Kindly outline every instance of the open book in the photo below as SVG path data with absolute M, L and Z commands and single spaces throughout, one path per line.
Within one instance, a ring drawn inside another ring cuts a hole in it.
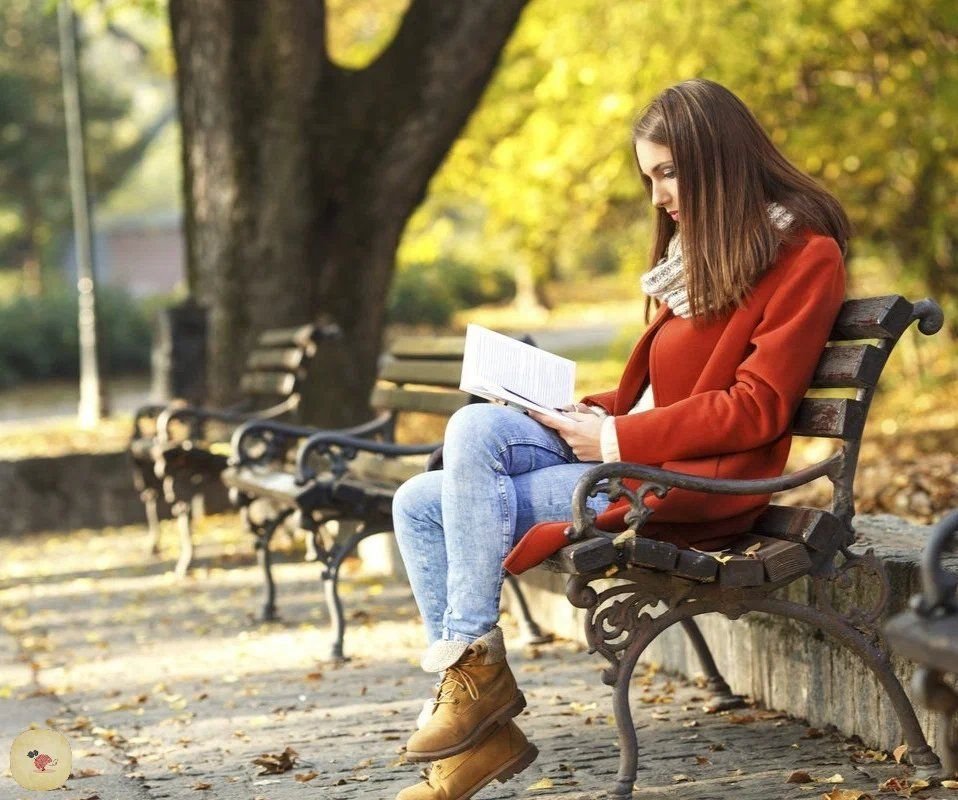
M 468 324 L 466 333 L 460 389 L 486 399 L 499 400 L 557 418 L 563 418 L 558 409 L 574 402 L 575 362 L 548 352 L 475 324 Z

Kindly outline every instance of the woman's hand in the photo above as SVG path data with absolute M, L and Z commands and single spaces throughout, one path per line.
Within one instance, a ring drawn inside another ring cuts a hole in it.
M 564 419 L 558 419 L 529 410 L 528 415 L 543 425 L 555 430 L 566 442 L 580 461 L 601 461 L 600 433 L 603 419 L 590 412 L 563 412 Z

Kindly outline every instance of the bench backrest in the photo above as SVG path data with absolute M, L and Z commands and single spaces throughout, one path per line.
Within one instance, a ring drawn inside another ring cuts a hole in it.
M 397 339 L 383 356 L 380 364 L 377 383 L 369 403 L 374 409 L 398 414 L 402 412 L 415 412 L 447 417 L 476 399 L 458 389 L 460 380 L 464 347 L 464 336 L 405 336 Z
M 830 339 L 814 373 L 811 396 L 806 397 L 799 406 L 791 428 L 794 436 L 838 438 L 842 442 L 837 468 L 829 477 L 833 485 L 832 512 L 846 527 L 846 545 L 855 538 L 851 522 L 854 515 L 853 484 L 866 417 L 879 379 L 891 351 L 913 321 L 920 320 L 919 327 L 923 333 L 930 334 L 940 329 L 943 320 L 940 308 L 932 300 L 923 300 L 913 304 L 901 296 L 889 296 L 849 300 L 844 303 L 830 335 Z
M 249 406 L 257 409 L 272 406 L 288 406 L 286 412 L 293 412 L 298 405 L 308 362 L 316 353 L 318 341 L 331 333 L 326 326 L 319 324 L 307 324 L 296 327 L 266 330 L 257 337 L 256 342 L 247 359 L 245 371 L 241 378 L 240 388 Z

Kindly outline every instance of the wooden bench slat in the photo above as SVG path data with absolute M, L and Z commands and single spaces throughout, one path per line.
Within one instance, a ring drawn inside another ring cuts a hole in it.
M 464 336 L 441 336 L 437 337 L 409 336 L 398 338 L 388 350 L 396 358 L 453 358 L 462 359 L 464 352 Z
M 257 344 L 266 347 L 275 347 L 294 346 L 303 347 L 312 343 L 315 333 L 315 326 L 311 324 L 295 327 L 271 329 L 262 332 L 257 339 Z
M 830 336 L 833 340 L 849 340 L 874 338 L 897 340 L 910 323 L 913 307 L 909 301 L 897 295 L 844 301 Z
M 423 471 L 426 463 L 426 457 L 418 457 L 388 458 L 378 454 L 360 452 L 349 464 L 349 474 L 355 477 L 374 481 L 393 482 L 397 487 L 406 480 Z
M 860 401 L 849 399 L 817 398 L 805 398 L 801 403 L 792 424 L 793 435 L 848 439 L 858 439 L 862 435 L 865 419 L 865 406 Z
M 678 560 L 679 550 L 674 544 L 644 537 L 636 536 L 627 543 L 628 561 L 632 564 L 648 568 L 662 570 L 670 570 L 674 568 Z
M 747 534 L 737 541 L 731 549 L 735 552 L 744 554 L 735 558 L 747 558 L 761 565 L 762 578 L 773 582 L 806 574 L 813 564 L 806 545 L 791 541 L 754 534 Z M 753 583 L 727 584 L 730 585 L 759 585 Z M 748 551 L 756 547 L 750 556 L 744 556 Z
M 278 397 L 288 397 L 296 387 L 297 377 L 294 373 L 278 372 L 248 372 L 241 377 L 241 391 L 253 395 L 274 395 Z
M 733 554 L 728 559 L 723 559 L 718 568 L 718 580 L 720 585 L 730 587 L 748 587 L 762 585 L 765 581 L 765 568 L 760 558 L 737 554 Z
M 837 549 L 843 537 L 843 530 L 841 522 L 829 512 L 810 508 L 769 505 L 753 524 L 753 533 L 797 543 L 818 552 L 831 553 Z
M 864 388 L 876 386 L 887 357 L 887 353 L 871 344 L 852 345 L 827 347 L 817 366 L 812 383 L 813 388 Z
M 304 348 L 285 348 L 281 349 L 272 348 L 253 350 L 250 354 L 247 365 L 250 370 L 283 370 L 292 371 L 298 369 L 302 363 L 306 354 Z
M 575 574 L 589 573 L 608 568 L 617 563 L 617 553 L 612 541 L 603 536 L 586 539 L 564 547 L 546 562 L 551 567 L 562 573 Z
M 677 563 L 673 569 L 675 575 L 700 582 L 714 581 L 718 570 L 719 562 L 711 556 L 691 550 L 679 550 Z
M 370 403 L 376 409 L 430 413 L 449 416 L 457 410 L 470 403 L 470 397 L 464 392 L 413 390 L 385 387 L 378 387 L 373 391 Z
M 449 361 L 397 359 L 388 361 L 382 365 L 379 374 L 381 379 L 398 383 L 413 383 L 423 385 L 434 385 L 455 388 L 459 387 L 462 369 L 461 361 Z

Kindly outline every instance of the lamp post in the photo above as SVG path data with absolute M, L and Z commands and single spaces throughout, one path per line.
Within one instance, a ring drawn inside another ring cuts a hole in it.
M 60 0 L 58 7 L 59 37 L 64 101 L 77 273 L 80 382 L 79 423 L 81 427 L 93 427 L 106 411 L 100 377 L 95 306 L 95 287 L 92 224 L 86 179 L 87 175 L 83 131 L 82 107 L 77 52 L 76 24 L 71 0 Z

